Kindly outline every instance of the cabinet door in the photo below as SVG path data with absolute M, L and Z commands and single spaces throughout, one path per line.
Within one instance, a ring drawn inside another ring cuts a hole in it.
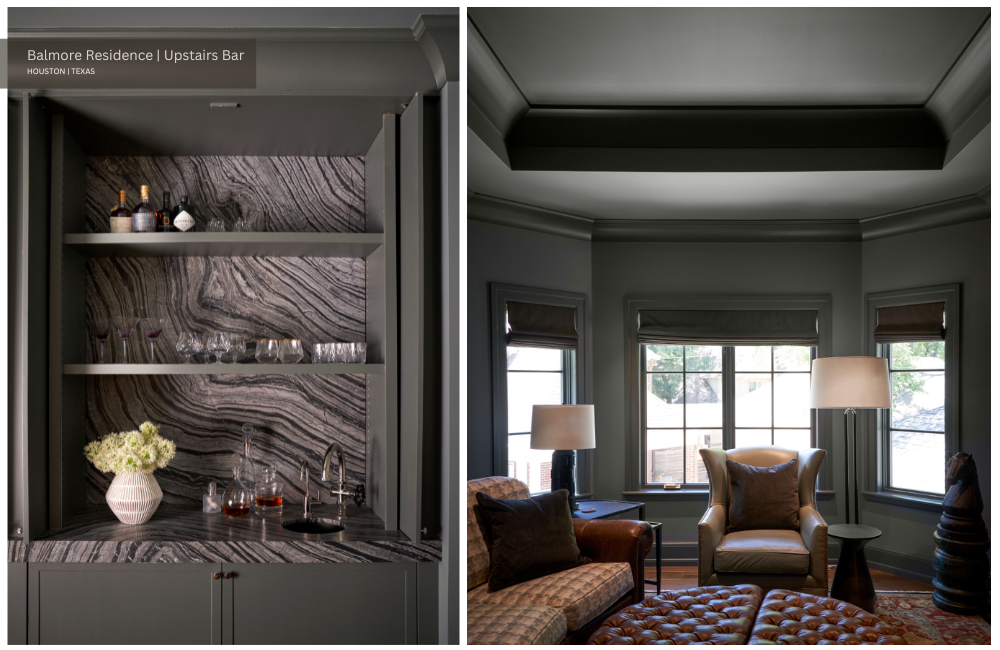
M 374 563 L 370 564 L 275 564 L 269 565 L 225 564 L 223 569 L 233 577 L 223 581 L 224 631 L 232 631 L 231 643 L 242 644 L 399 644 L 416 642 L 416 563 Z
M 219 564 L 97 564 L 75 563 L 29 563 L 29 643 L 58 644 L 221 644 L 221 605 L 223 580 L 213 579 L 213 574 L 222 571 Z

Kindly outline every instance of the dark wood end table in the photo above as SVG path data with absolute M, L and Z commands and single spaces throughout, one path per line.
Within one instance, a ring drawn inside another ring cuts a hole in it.
M 828 527 L 828 536 L 836 539 L 840 542 L 841 550 L 830 592 L 832 598 L 848 602 L 868 612 L 875 613 L 875 590 L 869 569 L 864 554 L 864 547 L 868 542 L 881 536 L 882 531 L 870 526 L 850 524 L 835 524 Z

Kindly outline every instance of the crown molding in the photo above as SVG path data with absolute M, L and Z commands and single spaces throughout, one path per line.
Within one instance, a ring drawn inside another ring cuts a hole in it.
M 854 220 L 600 220 L 594 222 L 593 242 L 667 242 L 690 243 L 702 242 L 725 243 L 804 242 L 860 242 L 862 238 L 860 225 Z
M 459 16 L 455 14 L 420 14 L 412 29 L 412 36 L 419 44 L 429 62 L 440 90 L 447 81 L 459 81 Z
M 977 194 L 863 219 L 821 220 L 597 220 L 470 192 L 468 196 L 468 219 L 547 234 L 594 242 L 761 243 L 802 242 L 860 242 L 918 232 L 990 218 L 989 190 L 989 185 Z
M 119 39 L 123 38 L 142 39 L 225 39 L 230 38 L 266 41 L 406 41 L 411 42 L 415 41 L 414 29 L 402 27 L 388 28 L 339 27 L 323 28 L 297 28 L 293 27 L 277 28 L 164 28 L 128 27 L 124 28 L 96 28 L 92 29 L 70 28 L 31 28 L 9 29 L 7 38 L 12 40 L 23 39 Z
M 591 241 L 594 222 L 586 218 L 492 197 L 470 193 L 467 202 L 468 219 L 547 234 L 587 241 Z
M 986 219 L 990 219 L 990 206 L 980 194 L 966 196 L 886 214 L 860 220 L 862 239 L 866 241 L 907 234 Z M 989 188 L 985 189 L 985 196 L 989 196 Z

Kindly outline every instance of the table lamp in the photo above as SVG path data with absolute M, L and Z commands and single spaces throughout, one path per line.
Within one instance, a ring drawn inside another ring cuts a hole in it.
M 859 523 L 857 434 L 856 429 L 856 409 L 890 408 L 892 403 L 887 359 L 878 357 L 829 357 L 815 359 L 812 363 L 810 398 L 810 407 L 820 409 L 845 409 L 845 487 L 850 490 L 850 468 L 847 458 L 849 433 L 848 420 L 853 424 L 854 463 L 855 469 L 853 486 L 854 498 L 854 524 Z M 850 522 L 850 491 L 847 495 L 848 524 Z
M 576 449 L 595 449 L 595 425 L 593 405 L 534 405 L 532 412 L 530 449 L 554 450 L 552 455 L 551 490 L 567 489 L 569 493 L 569 503 L 571 511 L 577 510 L 575 479 Z

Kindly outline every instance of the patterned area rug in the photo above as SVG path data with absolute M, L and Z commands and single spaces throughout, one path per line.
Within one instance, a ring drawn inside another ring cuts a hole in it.
M 909 645 L 991 645 L 990 622 L 981 616 L 968 617 L 944 612 L 934 605 L 930 592 L 890 592 L 878 591 L 875 614 L 890 624 L 900 629 Z M 646 591 L 646 598 L 655 595 L 655 587 Z
M 903 635 L 909 645 L 987 645 L 991 643 L 990 622 L 980 616 L 964 616 L 945 612 L 935 606 L 929 592 L 877 592 L 876 614 L 888 623 L 904 631 Z

